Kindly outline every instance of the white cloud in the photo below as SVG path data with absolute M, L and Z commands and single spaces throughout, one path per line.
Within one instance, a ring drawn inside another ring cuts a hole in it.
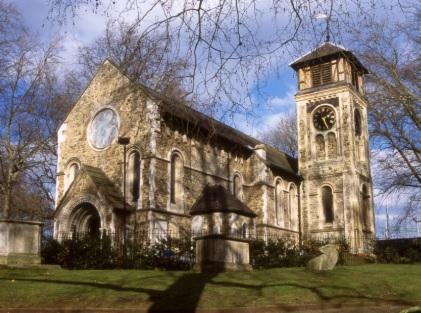
M 293 101 L 293 100 L 289 95 L 289 94 L 284 97 L 270 97 L 267 102 L 269 106 L 274 107 L 288 107 L 292 105 Z
M 281 96 L 269 97 L 267 101 L 267 105 L 275 110 L 284 109 L 282 110 L 293 108 L 295 105 L 294 95 L 296 91 L 294 87 L 290 86 L 289 85 L 287 93 L 283 96 Z
M 281 117 L 282 117 L 287 113 L 283 112 L 279 112 L 281 113 L 269 114 L 263 117 L 263 122 L 261 125 L 261 127 L 265 130 L 267 130 L 275 127 Z

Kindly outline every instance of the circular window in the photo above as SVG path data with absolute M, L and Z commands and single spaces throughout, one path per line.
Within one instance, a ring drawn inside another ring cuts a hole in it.
M 116 113 L 111 109 L 103 109 L 96 114 L 91 122 L 90 127 L 88 133 L 88 138 L 91 145 L 95 148 L 100 149 L 104 149 L 108 147 L 118 135 L 118 118 Z

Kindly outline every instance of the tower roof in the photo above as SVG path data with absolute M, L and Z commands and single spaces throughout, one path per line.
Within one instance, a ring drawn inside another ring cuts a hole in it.
M 315 49 L 305 54 L 289 64 L 294 70 L 298 70 L 299 68 L 317 63 L 321 60 L 326 61 L 330 60 L 342 55 L 349 59 L 353 63 L 361 70 L 367 75 L 368 71 L 361 63 L 352 52 L 348 50 L 344 47 L 340 45 L 329 42 L 324 42 Z

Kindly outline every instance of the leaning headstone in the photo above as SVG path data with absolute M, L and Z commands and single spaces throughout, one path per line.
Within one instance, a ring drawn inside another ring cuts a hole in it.
M 314 271 L 323 271 L 332 270 L 335 266 L 337 264 L 338 258 L 338 250 L 337 245 L 333 244 L 328 244 L 319 248 L 319 250 L 322 254 L 310 260 L 307 264 L 307 268 Z

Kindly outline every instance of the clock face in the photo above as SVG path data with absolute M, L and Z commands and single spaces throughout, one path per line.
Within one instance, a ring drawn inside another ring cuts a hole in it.
M 118 121 L 117 114 L 111 109 L 103 109 L 96 114 L 91 123 L 88 133 L 88 137 L 89 141 L 94 148 L 100 149 L 104 149 L 111 145 L 113 141 L 118 135 Z
M 327 130 L 331 129 L 334 125 L 336 119 L 334 110 L 331 107 L 327 106 L 321 106 L 316 109 L 313 115 L 313 121 L 314 127 L 318 130 L 324 131 Z

